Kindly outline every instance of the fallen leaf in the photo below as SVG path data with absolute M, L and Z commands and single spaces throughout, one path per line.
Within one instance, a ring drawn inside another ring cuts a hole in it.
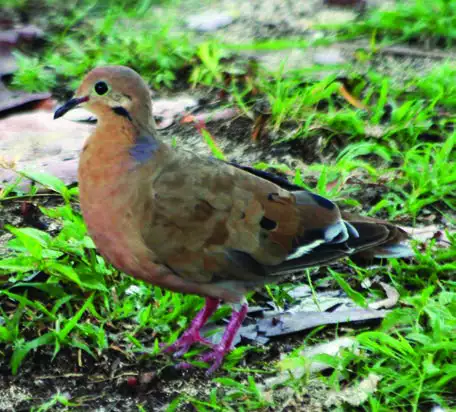
M 353 406 L 359 406 L 368 400 L 369 396 L 374 393 L 377 389 L 378 384 L 382 378 L 382 377 L 373 373 L 371 373 L 358 384 L 351 387 L 346 388 L 339 392 L 334 391 L 330 391 L 327 396 L 327 400 L 325 402 L 325 406 L 329 408 L 336 405 L 339 406 L 343 403 L 347 403 Z
M 252 140 L 255 142 L 261 139 L 267 121 L 270 116 L 268 115 L 263 114 L 259 114 L 256 119 L 253 128 L 252 136 Z
M 381 308 L 389 309 L 395 306 L 399 300 L 400 295 L 396 288 L 383 282 L 379 282 L 386 294 L 387 298 L 379 301 L 370 303 L 368 306 L 371 309 L 377 310 Z
M 265 380 L 265 387 L 269 388 L 276 385 L 285 383 L 290 379 L 290 375 L 297 379 L 299 379 L 307 374 L 319 372 L 332 368 L 326 363 L 313 360 L 316 355 L 325 354 L 332 356 L 337 356 L 342 350 L 347 349 L 355 353 L 359 352 L 358 348 L 359 344 L 353 337 L 343 337 L 332 341 L 312 346 L 307 348 L 299 353 L 299 355 L 285 356 L 281 355 L 281 360 L 278 365 L 282 371 L 279 375 Z
M 227 108 L 223 109 L 210 112 L 204 112 L 194 115 L 190 115 L 184 116 L 181 120 L 181 124 L 188 123 L 193 123 L 191 122 L 197 123 L 201 122 L 208 123 L 212 121 L 229 120 L 239 115 L 239 111 L 233 108 Z
M 344 85 L 340 85 L 339 92 L 342 97 L 349 103 L 353 106 L 361 110 L 367 110 L 367 107 L 360 101 L 350 94 L 347 90 Z
M 154 99 L 153 104 L 153 113 L 156 120 L 158 129 L 164 129 L 172 125 L 176 121 L 177 117 L 182 116 L 188 111 L 197 107 L 199 103 L 196 99 L 186 94 L 181 94 L 168 98 Z
M 431 226 L 419 227 L 413 227 L 401 226 L 401 228 L 409 234 L 413 239 L 423 243 L 429 242 L 431 240 L 435 239 L 437 244 L 442 247 L 448 247 L 452 244 L 446 233 L 443 229 L 436 225 L 429 225 Z M 450 233 L 456 233 L 453 229 Z
M 189 16 L 187 19 L 187 25 L 190 29 L 195 30 L 201 32 L 212 32 L 224 27 L 232 23 L 233 21 L 233 17 L 226 13 L 215 11 L 208 11 L 203 13 L 195 15 Z
M 276 317 L 263 319 L 258 322 L 258 331 L 263 333 L 268 337 L 279 336 L 294 333 L 313 328 L 317 326 L 333 324 L 381 319 L 385 317 L 388 311 L 356 308 L 331 312 L 304 312 L 286 313 Z
M 331 181 L 330 181 L 327 183 L 325 188 L 327 192 L 329 192 L 331 191 L 341 184 L 341 180 L 340 177 L 336 177 L 336 178 Z

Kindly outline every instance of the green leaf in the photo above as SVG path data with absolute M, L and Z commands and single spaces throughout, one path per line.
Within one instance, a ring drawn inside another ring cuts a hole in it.
M 59 298 L 63 296 L 68 296 L 62 288 L 58 283 L 50 283 L 30 282 L 17 282 L 9 289 L 13 289 L 17 287 L 23 287 L 30 288 L 32 287 L 40 290 L 46 292 L 49 296 Z
M 55 332 L 49 332 L 31 341 L 25 343 L 19 342 L 13 353 L 10 363 L 12 370 L 14 376 L 17 372 L 19 367 L 23 360 L 27 355 L 30 351 L 44 345 L 51 343 L 55 336 Z
M 88 273 L 86 272 L 77 272 L 80 280 L 80 285 L 85 288 L 91 290 L 96 290 L 100 291 L 107 292 L 108 290 L 105 284 L 104 278 L 102 274 L 97 272 Z
M 52 239 L 52 238 L 47 232 L 43 231 L 33 228 L 28 227 L 24 228 L 16 228 L 8 225 L 5 227 L 18 237 L 21 238 L 22 236 L 36 240 L 40 245 L 44 247 L 49 245 Z
M 9 225 L 5 225 L 6 228 L 17 237 L 31 255 L 37 259 L 41 259 L 43 254 L 42 252 L 43 248 L 48 246 L 52 238 L 48 233 L 32 228 L 16 228 Z
M 218 159 L 222 160 L 226 160 L 226 158 L 222 151 L 221 151 L 215 143 L 213 138 L 209 132 L 204 128 L 200 128 L 202 129 L 200 131 L 206 143 L 209 147 L 213 155 Z
M 10 299 L 15 300 L 24 306 L 28 306 L 35 309 L 40 311 L 54 321 L 55 317 L 45 306 L 45 305 L 37 300 L 33 300 L 33 301 L 24 296 L 17 294 L 4 290 L 0 290 L 0 295 L 4 295 L 9 297 Z
M 78 348 L 83 350 L 94 358 L 96 358 L 96 356 L 95 354 L 90 348 L 87 344 L 79 340 L 75 339 L 73 339 L 70 346 Z
M 70 266 L 65 265 L 55 262 L 51 262 L 47 267 L 47 269 L 51 274 L 62 277 L 61 275 L 68 280 L 69 280 L 75 283 L 80 286 L 82 286 L 80 279 L 76 271 Z
M 2 326 L 0 326 L 0 341 L 3 342 L 8 343 L 12 341 L 13 335 L 10 330 L 6 327 Z
M 363 295 L 360 293 L 351 288 L 351 287 L 343 278 L 340 274 L 336 272 L 331 269 L 329 269 L 329 271 L 338 283 L 339 285 L 352 300 L 360 306 L 362 307 L 366 307 L 368 306 L 366 301 Z
M 21 174 L 34 181 L 42 185 L 47 187 L 60 194 L 65 198 L 69 198 L 68 189 L 64 182 L 55 176 L 40 172 L 30 171 L 22 171 Z
M 92 303 L 92 302 L 94 295 L 91 295 L 90 297 L 84 304 L 81 308 L 72 319 L 68 321 L 65 325 L 58 333 L 58 337 L 60 341 L 64 341 L 67 336 L 75 327 L 82 316 L 87 309 Z
M 38 269 L 39 263 L 34 257 L 30 256 L 18 256 L 16 257 L 6 258 L 0 260 L 0 271 L 7 273 L 16 273 L 18 272 L 23 273 Z

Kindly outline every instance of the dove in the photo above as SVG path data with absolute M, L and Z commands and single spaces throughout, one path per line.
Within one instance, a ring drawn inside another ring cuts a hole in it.
M 54 118 L 59 118 L 73 108 L 82 107 L 97 116 L 96 128 L 86 141 L 81 152 L 78 171 L 81 210 L 89 232 L 100 254 L 119 270 L 146 282 L 181 293 L 201 295 L 206 298 L 205 305 L 179 339 L 163 350 L 181 357 L 194 343 L 201 343 L 210 347 L 201 360 L 210 363 L 209 374 L 217 369 L 232 346 L 233 340 L 247 313 L 246 293 L 269 283 L 279 282 L 291 273 L 298 273 L 305 268 L 327 264 L 348 256 L 377 257 L 404 257 L 412 255 L 407 234 L 398 227 L 388 222 L 343 212 L 332 201 L 290 183 L 281 177 L 243 165 L 227 162 L 169 145 L 159 138 L 153 117 L 150 90 L 139 74 L 130 68 L 121 66 L 96 67 L 86 75 L 74 97 L 55 111 Z M 223 301 L 233 306 L 233 312 L 219 343 L 212 345 L 200 335 L 200 330 Z

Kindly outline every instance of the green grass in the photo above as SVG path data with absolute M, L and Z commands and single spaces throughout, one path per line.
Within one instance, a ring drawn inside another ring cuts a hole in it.
M 442 43 L 446 45 L 453 45 L 456 35 L 455 25 L 456 19 L 456 6 L 454 2 L 446 0 L 411 0 L 409 1 L 398 1 L 391 5 L 377 9 L 373 9 L 366 14 L 362 19 L 344 26 L 332 27 L 333 28 L 340 28 L 345 37 L 357 36 L 382 36 L 386 43 L 398 42 L 407 40 L 411 40 L 424 42 L 429 40 Z M 329 28 L 332 26 L 324 26 Z
M 226 377 L 224 378 L 215 378 L 214 383 L 218 385 L 220 389 L 214 388 L 211 392 L 207 400 L 200 399 L 187 395 L 183 395 L 176 398 L 167 408 L 167 412 L 172 412 L 179 411 L 183 404 L 190 404 L 198 411 L 238 411 L 242 412 L 266 410 L 275 407 L 274 401 L 266 398 L 257 385 L 253 377 L 249 376 L 246 383 L 241 383 L 234 379 Z
M 171 30 L 175 22 L 174 16 L 170 14 L 155 18 L 149 10 L 151 2 L 144 1 L 125 12 L 125 5 L 112 1 L 105 2 L 84 2 L 80 7 L 59 15 L 55 22 L 55 32 L 48 33 L 47 46 L 37 57 L 32 54 L 18 54 L 18 69 L 12 82 L 16 87 L 31 91 L 45 90 L 69 80 L 68 89 L 76 87 L 81 78 L 93 67 L 106 64 L 121 65 L 128 65 L 143 73 L 145 78 L 155 87 L 162 86 L 171 87 L 176 79 L 176 73 L 188 66 L 189 62 L 196 52 L 196 45 L 192 43 L 189 34 L 182 32 L 175 33 Z M 131 27 L 134 19 L 144 18 L 149 12 L 149 17 L 145 19 L 146 23 L 138 27 Z
M 456 388 L 456 370 L 454 364 L 455 343 L 453 338 L 456 326 L 456 294 L 443 286 L 438 288 L 432 287 L 425 288 L 417 294 L 411 294 L 402 300 L 406 307 L 392 311 L 387 317 L 378 331 L 370 331 L 359 333 L 355 339 L 359 342 L 358 353 L 346 350 L 335 356 L 324 354 L 316 355 L 309 359 L 303 358 L 298 349 L 280 363 L 285 370 L 291 370 L 312 362 L 320 362 L 328 365 L 334 371 L 323 379 L 329 386 L 341 391 L 348 384 L 353 387 L 353 380 L 358 381 L 372 374 L 382 377 L 377 390 L 362 407 L 368 411 L 411 410 L 416 411 L 437 404 L 448 408 L 447 400 Z M 309 378 L 305 376 L 302 383 Z

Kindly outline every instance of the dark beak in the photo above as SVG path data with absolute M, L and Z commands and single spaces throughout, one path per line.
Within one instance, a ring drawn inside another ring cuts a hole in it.
M 72 109 L 76 107 L 80 104 L 88 101 L 90 97 L 86 96 L 82 96 L 84 97 L 77 97 L 70 100 L 56 110 L 54 114 L 54 119 L 57 119 L 61 117 L 65 114 Z

